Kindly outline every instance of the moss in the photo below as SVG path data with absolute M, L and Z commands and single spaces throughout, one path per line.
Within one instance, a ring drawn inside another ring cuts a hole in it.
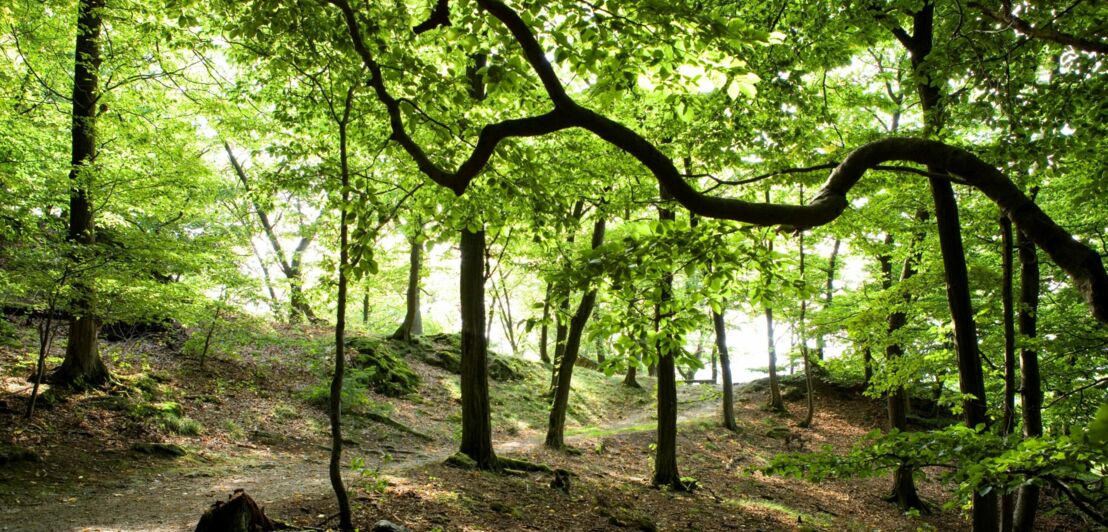
M 419 377 L 401 357 L 403 352 L 396 346 L 402 342 L 362 337 L 352 337 L 347 342 L 347 346 L 357 352 L 352 363 L 352 370 L 364 370 L 360 372 L 352 371 L 352 378 L 364 378 L 367 386 L 378 393 L 393 397 L 398 397 L 417 391 L 420 381 Z

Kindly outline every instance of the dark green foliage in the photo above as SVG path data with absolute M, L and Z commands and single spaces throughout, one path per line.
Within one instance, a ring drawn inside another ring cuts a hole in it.
M 372 339 L 364 337 L 354 337 L 347 340 L 347 347 L 356 351 L 351 366 L 352 374 L 356 369 L 364 370 L 363 376 L 368 387 L 377 392 L 390 397 L 398 397 L 417 391 L 420 381 L 419 377 L 402 358 L 404 353 L 398 351 L 396 347 L 399 342 L 383 339 Z

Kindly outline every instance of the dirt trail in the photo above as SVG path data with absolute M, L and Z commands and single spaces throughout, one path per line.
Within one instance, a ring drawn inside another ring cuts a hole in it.
M 107 476 L 101 479 L 71 484 L 62 492 L 22 500 L 20 504 L 0 509 L 0 530 L 40 532 L 100 530 L 111 531 L 174 532 L 192 530 L 203 511 L 214 501 L 225 497 L 235 489 L 244 489 L 264 507 L 279 501 L 316 496 L 330 491 L 326 470 L 328 452 L 320 447 L 310 451 L 293 453 L 243 449 L 228 464 L 185 468 L 175 465 L 160 471 L 151 470 L 126 478 Z M 446 442 L 437 442 L 418 453 L 393 453 L 393 460 L 381 468 L 386 472 L 393 473 L 443 460 L 456 449 Z M 714 413 L 716 401 L 690 397 L 697 388 L 682 387 L 683 395 L 679 408 L 681 421 L 704 418 Z M 508 454 L 522 451 L 542 445 L 541 434 L 495 443 L 498 451 Z M 639 426 L 654 419 L 652 406 L 604 427 L 614 432 Z M 356 474 L 348 469 L 343 473 L 348 482 Z M 345 455 L 366 454 L 365 450 L 353 449 Z M 365 457 L 371 465 L 378 461 L 371 456 Z M 570 436 L 570 442 L 586 436 Z

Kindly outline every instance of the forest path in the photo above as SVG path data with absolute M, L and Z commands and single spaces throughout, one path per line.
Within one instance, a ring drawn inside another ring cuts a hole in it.
M 265 508 L 278 502 L 327 494 L 331 490 L 327 472 L 329 453 L 324 446 L 310 446 L 293 452 L 233 447 L 220 450 L 230 459 L 206 462 L 201 458 L 187 458 L 166 467 L 145 468 L 126 474 L 109 471 L 97 478 L 74 478 L 57 491 L 25 496 L 16 504 L 0 509 L 0 530 L 38 532 L 102 530 L 111 531 L 175 532 L 192 530 L 203 511 L 215 501 L 225 498 L 236 489 L 243 489 Z M 381 468 L 384 473 L 396 473 L 443 460 L 457 449 L 451 441 L 436 441 L 415 452 L 397 451 Z M 599 429 L 599 433 L 588 432 L 566 436 L 569 443 L 617 434 L 652 430 L 655 419 L 654 404 Z M 704 393 L 701 386 L 680 386 L 679 391 L 679 422 L 692 421 L 711 416 L 718 407 L 718 397 Z M 497 451 L 506 455 L 542 446 L 543 433 L 532 433 L 519 438 L 494 442 Z M 357 473 L 347 467 L 343 473 L 348 485 Z M 360 450 L 356 447 L 343 454 L 345 463 Z M 366 455 L 366 462 L 371 466 L 381 461 Z M 379 451 L 361 450 L 361 455 Z

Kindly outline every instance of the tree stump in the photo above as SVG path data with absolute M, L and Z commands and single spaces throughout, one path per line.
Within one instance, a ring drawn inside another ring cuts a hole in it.
M 209 510 L 204 513 L 197 525 L 195 532 L 266 532 L 289 528 L 285 524 L 270 519 L 264 514 L 264 510 L 249 496 L 241 489 L 236 489 L 227 501 L 216 501 Z

